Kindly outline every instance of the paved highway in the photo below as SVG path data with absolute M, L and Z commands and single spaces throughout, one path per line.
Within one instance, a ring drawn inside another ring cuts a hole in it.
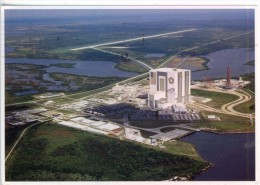
M 186 49 L 183 50 L 177 53 L 165 61 L 156 68 L 158 68 L 162 67 L 166 64 L 171 60 L 176 57 L 180 54 L 185 51 L 188 51 L 209 45 L 213 44 L 226 40 L 241 36 L 246 34 L 253 33 L 251 32 L 244 32 L 246 33 L 239 34 L 232 36 L 228 37 L 218 40 L 204 44 L 200 46 L 193 47 Z M 127 82 L 137 78 L 142 78 L 140 77 L 144 76 L 148 74 L 148 72 L 141 74 L 134 77 L 129 78 L 118 83 L 112 84 L 114 85 L 109 85 L 101 88 L 89 91 L 87 91 L 91 93 L 93 91 L 101 90 L 100 91 L 112 86 Z M 43 100 L 32 100 L 30 101 L 26 101 L 15 103 L 8 104 L 5 106 L 17 105 L 27 103 L 34 103 Z M 76 95 L 80 95 L 85 93 L 87 92 L 78 92 L 80 93 L 76 93 L 68 95 L 66 96 L 70 97 Z M 55 98 L 49 98 L 52 99 L 57 99 L 61 97 L 57 97 Z M 91 95 L 86 95 L 84 98 L 85 98 Z M 124 40 L 124 42 L 127 42 L 127 40 Z M 111 45 L 107 43 L 106 43 L 106 45 Z M 97 45 L 94 46 L 97 47 Z M 158 34 L 161 35 L 163 34 Z M 172 31 L 171 33 L 173 33 Z M 93 45 L 92 47 L 94 47 Z M 95 49 L 97 49 L 96 47 Z M 83 99 L 82 97 L 81 99 Z
M 238 99 L 237 99 L 222 106 L 221 109 L 216 109 L 201 103 L 195 103 L 194 105 L 203 110 L 215 112 L 219 113 L 226 114 L 243 117 L 248 118 L 252 117 L 252 114 L 248 114 L 239 112 L 235 110 L 234 111 L 234 107 L 246 102 L 250 100 L 251 99 L 251 95 L 242 90 L 236 91 L 226 91 L 224 92 L 220 90 L 206 89 L 197 88 L 195 89 L 199 89 L 207 91 L 222 93 L 230 94 L 238 96 Z
M 128 60 L 129 59 L 132 61 L 142 65 L 143 66 L 149 70 L 153 69 L 153 68 L 144 62 L 141 61 L 128 56 Z M 121 55 L 122 54 L 113 52 L 98 48 L 93 48 L 93 49 L 103 52 L 108 53 L 114 55 L 120 56 L 121 58 Z
M 29 126 L 25 129 L 23 131 L 17 140 L 8 154 L 5 159 L 6 162 L 7 160 L 11 154 L 14 149 L 17 145 L 26 131 L 30 128 L 41 123 L 47 122 L 51 120 L 52 119 L 49 119 L 43 122 L 41 122 L 35 123 Z
M 251 33 L 253 33 L 253 31 L 249 31 L 251 32 L 247 32 L 235 35 L 221 39 L 207 43 L 197 46 L 192 47 L 187 49 L 182 50 L 171 57 L 158 66 L 157 68 L 163 67 L 166 64 L 171 60 L 182 53 L 182 52 L 194 50 L 199 48 L 214 44 L 218 43 L 219 42 L 220 42 L 234 38 L 244 35 Z
M 188 30 L 183 30 L 179 31 L 171 32 L 160 34 L 152 35 L 148 36 L 140 37 L 129 39 L 122 40 L 118 41 L 105 43 L 99 44 L 88 46 L 78 48 L 70 49 L 74 51 L 78 50 L 82 50 L 87 49 L 94 48 L 102 46 L 112 45 L 117 44 L 129 42 L 140 40 L 159 37 L 170 35 L 182 33 L 187 32 L 194 31 L 197 29 L 186 29 Z

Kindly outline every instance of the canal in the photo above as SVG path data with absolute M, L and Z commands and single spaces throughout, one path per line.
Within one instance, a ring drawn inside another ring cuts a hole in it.
M 198 181 L 251 181 L 255 180 L 255 134 L 217 134 L 206 132 L 197 132 L 193 134 L 185 137 L 180 140 L 194 144 L 197 150 L 202 157 L 204 159 L 214 164 L 214 166 L 203 172 L 197 175 L 193 180 Z

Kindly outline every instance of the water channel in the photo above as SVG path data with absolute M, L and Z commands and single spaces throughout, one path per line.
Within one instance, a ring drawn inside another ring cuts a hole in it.
M 200 80 L 204 77 L 211 78 L 225 78 L 227 74 L 226 70 L 228 65 L 230 65 L 231 69 L 231 76 L 236 77 L 243 74 L 255 72 L 255 66 L 253 65 L 243 65 L 247 62 L 255 59 L 255 51 L 251 49 L 244 48 L 240 48 L 238 49 L 229 49 L 217 51 L 204 56 L 203 57 L 210 59 L 210 63 L 209 61 L 207 65 L 209 68 L 209 70 L 205 70 L 192 73 L 192 80 Z
M 188 142 L 195 145 L 197 150 L 202 157 L 204 159 L 214 164 L 214 166 L 199 174 L 193 179 L 196 181 L 251 181 L 255 179 L 255 134 L 217 134 L 205 132 L 197 132 L 193 134 L 185 137 L 180 140 L 183 141 Z
M 116 63 L 115 62 L 107 61 L 81 61 L 69 60 L 47 59 L 38 59 L 16 58 L 6 58 L 5 62 L 8 63 L 19 63 L 41 65 L 48 65 L 53 64 L 66 63 L 75 64 L 75 68 L 68 68 L 53 66 L 46 66 L 46 68 L 44 68 L 48 73 L 53 72 L 58 72 L 63 73 L 80 75 L 93 76 L 105 77 L 109 76 L 124 77 L 131 77 L 137 75 L 136 73 L 123 71 L 119 70 L 115 67 Z

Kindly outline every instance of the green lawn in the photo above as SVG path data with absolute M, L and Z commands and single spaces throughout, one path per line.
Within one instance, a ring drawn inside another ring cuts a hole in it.
M 163 143 L 163 147 L 164 146 L 166 147 L 166 151 L 176 155 L 187 156 L 193 158 L 197 160 L 203 161 L 203 160 L 199 154 L 197 152 L 195 148 L 192 144 L 181 141 L 171 140 L 173 141 L 168 141 Z
M 147 69 L 141 66 L 141 64 L 138 64 L 134 62 L 129 61 L 127 62 L 120 62 L 116 64 L 115 68 L 119 69 L 119 70 L 132 72 L 141 73 L 147 72 Z
M 244 103 L 238 105 L 234 107 L 234 111 L 235 109 L 236 111 L 249 114 L 250 113 L 255 113 L 255 94 L 245 89 L 244 89 L 246 92 L 250 94 L 252 98 L 248 101 Z
M 176 155 L 154 149 L 150 147 L 146 147 L 130 142 L 123 141 L 113 138 L 94 134 L 54 124 L 41 124 L 29 129 L 6 163 L 6 181 L 62 181 L 66 180 L 77 181 L 87 181 L 96 180 L 101 181 L 154 180 L 165 180 L 175 176 L 186 176 L 197 172 L 206 167 L 208 163 L 198 161 L 188 157 Z
M 221 114 L 213 112 L 204 112 L 205 115 L 215 115 L 218 117 L 220 117 L 221 121 L 205 121 L 198 123 L 194 124 L 193 127 L 198 128 L 213 129 L 218 132 L 254 132 L 255 130 L 255 125 L 251 126 L 250 121 L 249 119 L 236 116 L 229 115 L 225 114 Z
M 191 95 L 195 96 L 199 96 L 212 99 L 212 101 L 208 102 L 207 105 L 212 107 L 215 108 L 221 108 L 221 106 L 228 103 L 236 100 L 237 98 L 238 100 L 238 96 L 225 93 L 214 92 L 203 90 L 195 89 L 191 89 Z

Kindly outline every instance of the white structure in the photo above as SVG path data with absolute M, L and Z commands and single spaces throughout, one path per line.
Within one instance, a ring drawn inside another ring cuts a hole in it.
M 183 69 L 169 68 L 158 68 L 160 69 L 156 69 L 150 70 L 149 75 L 150 83 L 149 81 L 150 87 L 150 88 L 148 96 L 148 106 L 152 108 L 164 108 L 162 109 L 175 105 L 182 105 L 189 102 L 190 90 L 191 74 L 190 70 Z
M 131 140 L 132 140 L 143 143 L 147 144 L 151 144 L 155 145 L 157 144 L 156 140 L 151 141 L 153 140 L 149 138 L 146 138 L 142 137 L 140 130 L 136 129 L 130 128 L 125 127 L 125 138 Z
M 113 93 L 127 92 L 128 93 L 134 93 L 136 92 L 139 85 L 128 86 L 124 85 L 120 86 L 121 85 L 117 85 L 113 87 L 112 90 Z

